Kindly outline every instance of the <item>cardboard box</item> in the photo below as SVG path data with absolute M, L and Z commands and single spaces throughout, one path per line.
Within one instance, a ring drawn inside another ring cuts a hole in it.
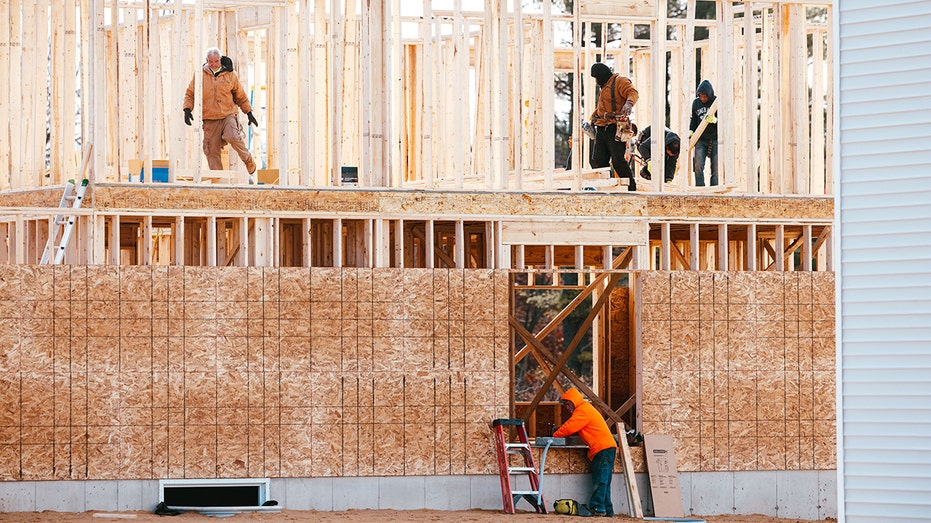
M 279 184 L 279 173 L 278 169 L 258 169 L 256 172 L 256 182 L 259 184 Z

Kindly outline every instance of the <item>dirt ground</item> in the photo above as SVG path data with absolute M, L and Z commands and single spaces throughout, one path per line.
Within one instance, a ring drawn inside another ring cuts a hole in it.
M 230 523 L 244 522 L 253 523 L 316 523 L 320 521 L 344 523 L 536 523 L 544 520 L 550 523 L 579 522 L 579 517 L 553 514 L 541 515 L 528 512 L 519 512 L 513 515 L 505 515 L 501 511 L 483 510 L 455 511 L 421 510 L 409 511 L 381 510 L 356 510 L 336 512 L 301 511 L 283 510 L 279 513 L 239 513 L 221 519 Z M 187 512 L 177 516 L 160 516 L 147 512 L 96 512 L 64 513 L 53 512 L 31 513 L 0 513 L 0 522 L 33 523 L 102 523 L 128 521 L 172 523 L 198 523 L 217 522 L 219 518 L 194 512 Z M 703 520 L 707 523 L 807 523 L 811 520 L 783 519 L 762 515 L 732 516 L 689 516 L 694 520 Z M 611 521 L 639 521 L 619 514 Z M 837 521 L 833 519 L 817 520 L 824 523 Z M 602 518 L 593 518 L 592 521 L 606 521 Z

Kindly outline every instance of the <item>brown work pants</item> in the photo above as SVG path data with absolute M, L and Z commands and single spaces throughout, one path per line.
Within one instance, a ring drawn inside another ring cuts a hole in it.
M 244 134 L 236 114 L 221 119 L 211 120 L 203 120 L 204 137 L 203 142 L 203 148 L 210 170 L 222 170 L 221 152 L 225 144 L 229 144 L 237 153 L 246 166 L 248 172 L 252 174 L 256 168 L 253 158 L 246 146 L 243 138 Z

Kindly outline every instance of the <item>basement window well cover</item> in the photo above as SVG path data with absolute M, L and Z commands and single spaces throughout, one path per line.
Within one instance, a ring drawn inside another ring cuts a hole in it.
M 193 510 L 207 512 L 279 511 L 281 507 L 275 505 L 263 506 L 269 499 L 269 479 L 195 479 L 159 480 L 160 502 L 164 502 L 169 508 L 181 510 Z

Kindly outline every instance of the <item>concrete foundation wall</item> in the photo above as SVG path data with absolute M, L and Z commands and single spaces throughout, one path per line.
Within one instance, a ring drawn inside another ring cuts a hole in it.
M 272 479 L 269 494 L 286 510 L 340 511 L 354 509 L 436 510 L 503 509 L 498 475 L 326 478 L 288 478 Z M 724 514 L 764 514 L 778 517 L 816 520 L 836 516 L 836 473 L 832 471 L 769 471 L 765 472 L 725 472 L 679 473 L 684 513 L 706 516 Z M 21 512 L 56 511 L 61 512 L 153 510 L 159 499 L 158 480 L 103 480 L 99 481 L 29 481 L 0 483 L 0 512 Z M 592 488 L 588 474 L 543 474 L 544 498 L 549 509 L 555 499 L 570 498 L 585 502 Z M 629 506 L 623 486 L 623 475 L 616 474 L 612 483 L 612 498 L 617 514 L 626 514 Z M 645 513 L 652 514 L 648 475 L 638 473 L 637 478 Z M 532 510 L 525 500 L 517 504 L 518 510 Z

